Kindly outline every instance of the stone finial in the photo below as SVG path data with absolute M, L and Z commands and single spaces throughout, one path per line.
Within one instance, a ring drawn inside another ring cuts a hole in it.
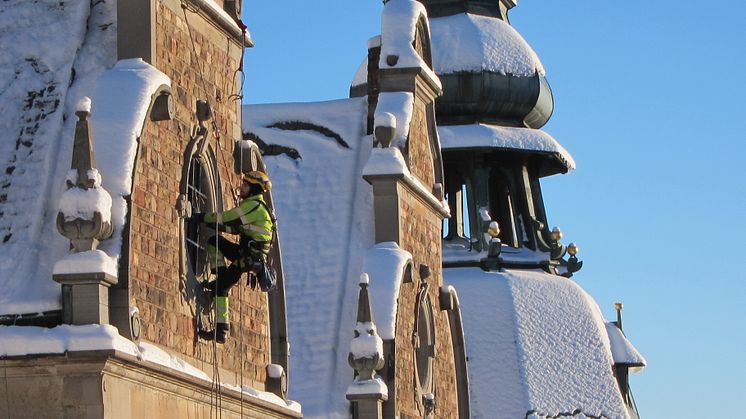
M 382 340 L 378 335 L 373 320 L 372 311 L 368 289 L 368 274 L 362 274 L 361 277 L 358 301 L 357 322 L 354 333 L 354 337 L 351 344 L 351 349 L 348 359 L 350 366 L 358 372 L 356 381 L 370 380 L 375 378 L 375 370 L 382 368 L 384 364 L 382 345 Z
M 382 339 L 378 336 L 373 319 L 371 304 L 368 289 L 369 281 L 367 273 L 361 275 L 358 303 L 357 321 L 348 359 L 349 364 L 357 373 L 353 383 L 347 388 L 346 398 L 354 403 L 353 414 L 353 419 L 380 419 L 382 414 L 382 401 L 388 400 L 388 388 L 381 378 L 377 376 L 376 370 L 381 369 L 385 364 Z
M 95 167 L 96 162 L 91 132 L 88 119 L 90 112 L 90 99 L 86 98 L 80 102 L 76 115 L 79 119 L 76 124 L 71 167 L 66 178 L 67 191 L 62 196 L 57 217 L 57 227 L 59 232 L 70 240 L 75 252 L 82 252 L 96 249 L 100 240 L 110 237 L 112 233 L 111 216 L 111 197 L 101 186 L 101 177 Z
M 375 142 L 381 145 L 382 148 L 386 148 L 390 147 L 395 136 L 397 124 L 396 117 L 392 114 L 388 112 L 383 112 L 383 113 L 376 115 L 374 132 Z
M 63 193 L 59 203 L 59 211 L 57 215 L 57 227 L 59 232 L 70 240 L 73 252 L 55 263 L 53 271 L 53 279 L 62 285 L 63 322 L 69 324 L 109 324 L 109 287 L 118 282 L 116 263 L 105 253 L 96 249 L 100 241 L 112 235 L 111 213 L 112 199 L 108 192 L 103 189 L 101 176 L 95 167 L 96 163 L 91 132 L 88 120 L 91 104 L 89 98 L 84 98 L 78 106 L 76 113 L 78 120 L 76 124 L 71 168 L 66 177 L 67 190 Z

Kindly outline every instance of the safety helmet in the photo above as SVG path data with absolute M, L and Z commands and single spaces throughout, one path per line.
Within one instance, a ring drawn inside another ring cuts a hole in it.
M 251 171 L 242 175 L 242 181 L 250 184 L 254 184 L 260 186 L 264 192 L 270 191 L 272 184 L 267 174 L 261 171 Z

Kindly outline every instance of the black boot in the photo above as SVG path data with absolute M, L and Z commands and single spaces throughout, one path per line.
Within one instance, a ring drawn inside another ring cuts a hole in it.
M 198 336 L 203 339 L 209 341 L 215 340 L 218 343 L 223 343 L 226 341 L 229 327 L 228 323 L 217 323 L 216 329 L 212 330 L 198 330 Z

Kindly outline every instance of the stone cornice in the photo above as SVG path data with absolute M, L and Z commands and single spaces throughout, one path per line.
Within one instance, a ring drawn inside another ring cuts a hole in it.
M 411 67 L 407 68 L 396 68 L 380 69 L 380 92 L 408 92 L 417 93 L 424 96 L 428 102 L 432 102 L 436 98 L 442 94 L 442 88 L 439 81 L 434 73 L 422 67 Z
M 248 31 L 244 34 L 236 21 L 231 18 L 226 12 L 219 8 L 217 6 L 212 0 L 184 0 L 188 3 L 198 9 L 198 12 L 206 17 L 211 21 L 217 24 L 219 28 L 228 34 L 239 40 L 243 38 L 243 42 L 244 46 L 249 48 L 254 47 L 254 43 Z
M 410 176 L 400 173 L 394 174 L 363 175 L 363 178 L 371 184 L 378 182 L 396 182 L 406 186 L 409 192 L 418 198 L 435 212 L 443 218 L 450 218 L 450 212 L 433 194 L 426 190 L 425 186 L 412 176 Z
M 215 397 L 211 382 L 168 367 L 138 358 L 130 354 L 115 350 L 70 351 L 64 354 L 34 355 L 11 357 L 0 360 L 0 365 L 11 368 L 16 367 L 53 365 L 58 367 L 65 365 L 64 370 L 69 372 L 78 371 L 89 373 L 99 371 L 103 377 L 110 377 L 172 394 L 195 403 L 209 405 L 211 398 Z M 261 413 L 263 417 L 302 418 L 302 414 L 289 408 L 278 405 L 246 393 L 241 393 L 235 389 L 223 386 L 221 390 L 222 403 L 220 408 L 237 415 L 243 410 L 248 414 L 247 407 L 251 407 L 253 413 Z

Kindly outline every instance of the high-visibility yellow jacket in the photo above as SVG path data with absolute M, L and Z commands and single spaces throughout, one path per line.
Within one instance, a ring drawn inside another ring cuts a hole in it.
M 270 243 L 273 238 L 274 223 L 262 195 L 253 195 L 242 200 L 237 207 L 231 209 L 220 213 L 206 213 L 204 217 L 204 222 L 209 225 L 216 225 L 218 230 L 224 232 L 241 235 L 242 242 L 245 237 L 253 241 L 266 244 L 267 245 L 254 248 L 266 254 L 269 250 Z

